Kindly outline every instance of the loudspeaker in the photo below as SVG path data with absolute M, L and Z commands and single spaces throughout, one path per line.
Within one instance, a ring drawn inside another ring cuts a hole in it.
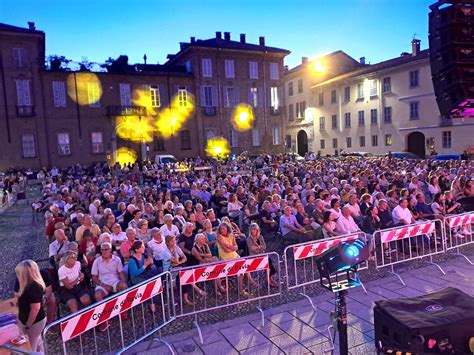
M 474 298 L 455 288 L 445 288 L 445 289 L 426 295 L 418 297 L 380 301 L 375 302 L 374 312 L 375 344 L 380 351 L 388 348 L 396 350 L 426 354 L 436 354 L 440 353 L 451 354 L 461 354 L 470 353 L 469 348 L 470 338 L 474 337 Z
M 451 117 L 474 117 L 474 0 L 441 0 L 430 6 L 431 11 L 429 15 L 429 35 L 430 61 L 433 84 L 437 102 L 442 116 L 447 118 Z

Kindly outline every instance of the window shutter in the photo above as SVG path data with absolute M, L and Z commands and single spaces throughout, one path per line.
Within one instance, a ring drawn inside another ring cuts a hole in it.
M 29 86 L 30 81 L 28 80 L 23 80 L 24 101 L 24 103 L 25 106 L 30 106 L 32 105 L 30 91 L 30 84 Z
M 59 88 L 60 90 L 59 91 L 60 101 L 61 107 L 66 107 L 66 99 L 65 88 L 65 84 L 63 81 L 59 81 L 61 82 L 58 82 Z
M 146 107 L 151 107 L 151 97 L 150 90 L 151 86 L 149 85 L 144 84 L 143 86 L 143 90 L 145 99 L 145 103 Z
M 240 96 L 240 92 L 239 87 L 234 87 L 234 106 L 236 106 L 240 104 L 240 100 L 241 100 Z
M 61 103 L 59 89 L 59 82 L 57 81 L 53 81 L 52 84 L 53 93 L 53 97 L 54 107 L 61 107 Z
M 216 107 L 219 105 L 218 102 L 218 91 L 216 86 L 211 86 L 211 106 Z
M 263 107 L 265 106 L 264 99 L 263 87 L 258 87 L 257 90 L 257 107 Z
M 206 87 L 202 86 L 200 88 L 200 95 L 201 93 L 200 97 L 201 105 L 203 107 L 205 107 L 206 102 L 205 97 L 205 88 Z
M 230 104 L 228 94 L 228 88 L 230 87 L 224 86 L 223 89 L 223 97 L 222 95 L 223 99 L 224 107 L 230 107 Z
M 160 107 L 164 107 L 168 106 L 169 102 L 167 88 L 164 84 L 160 84 L 158 85 L 160 97 Z
M 126 83 L 121 83 L 119 84 L 120 92 L 120 99 L 121 105 L 122 107 L 126 107 L 131 106 L 131 99 L 130 84 Z

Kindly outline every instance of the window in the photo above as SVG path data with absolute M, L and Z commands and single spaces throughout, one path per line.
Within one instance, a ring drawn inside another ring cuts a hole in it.
M 271 107 L 275 109 L 278 109 L 280 103 L 279 102 L 279 88 L 277 87 L 271 87 L 270 90 L 271 97 L 270 100 Z
M 370 112 L 371 120 L 371 124 L 373 125 L 377 125 L 378 118 L 377 117 L 377 109 L 371 109 Z
M 364 85 L 363 83 L 359 83 L 357 86 L 357 98 L 359 99 L 363 99 L 364 97 Z
M 325 149 L 325 141 L 326 140 L 322 139 L 320 141 L 320 149 Z
M 234 60 L 226 60 L 224 61 L 225 67 L 225 77 L 228 78 L 233 78 L 235 77 L 234 68 Z
M 320 130 L 324 130 L 325 128 L 325 117 L 320 117 L 319 120 L 319 128 Z
M 346 113 L 345 114 L 345 128 L 350 128 L 351 126 L 351 116 L 350 112 Z
M 65 85 L 63 81 L 53 81 L 52 83 L 53 95 L 53 99 L 54 107 L 59 108 L 66 107 Z
M 384 107 L 384 123 L 388 124 L 392 122 L 392 109 L 389 105 L 389 107 Z
M 377 80 L 375 79 L 370 81 L 370 96 L 373 97 L 378 95 L 377 90 Z
M 386 134 L 385 137 L 385 145 L 387 146 L 391 146 L 392 144 L 392 135 L 390 134 Z
M 297 118 L 302 119 L 306 118 L 305 117 L 305 112 L 306 106 L 305 101 L 301 102 L 296 105 L 299 106 L 299 113 L 297 108 Z
M 336 101 L 336 90 L 332 90 L 331 93 L 331 103 L 336 103 L 337 99 Z
M 192 71 L 191 61 L 189 60 L 188 59 L 185 63 L 186 71 L 187 73 L 191 73 Z
M 344 88 L 344 101 L 346 102 L 350 101 L 350 88 L 349 86 Z
M 27 67 L 27 52 L 25 48 L 13 48 L 13 60 L 15 68 L 19 69 Z
M 378 146 L 378 135 L 372 135 L 372 146 L 374 147 Z
M 35 136 L 32 134 L 24 134 L 21 136 L 22 144 L 22 156 L 25 158 L 32 158 L 36 157 L 36 155 Z
M 188 107 L 188 97 L 187 90 L 186 86 L 177 86 L 178 102 L 178 106 L 181 107 Z
M 58 133 L 57 137 L 58 145 L 58 154 L 63 156 L 72 154 L 71 153 L 70 144 L 69 133 Z
M 352 146 L 352 138 L 350 137 L 346 137 L 346 146 L 347 148 L 351 148 Z
M 288 95 L 291 96 L 294 94 L 293 89 L 293 82 L 289 82 L 288 85 Z
M 190 150 L 191 148 L 191 138 L 190 131 L 188 130 L 182 130 L 181 133 L 181 150 Z
M 258 128 L 254 128 L 253 130 L 252 128 L 252 145 L 255 146 L 260 146 L 260 133 Z
M 206 129 L 206 140 L 209 140 L 217 136 L 216 135 L 216 134 L 214 129 Z
M 252 79 L 258 79 L 258 63 L 254 61 L 250 61 L 249 64 L 249 78 Z
M 249 93 L 248 102 L 250 106 L 254 108 L 258 107 L 258 89 L 255 87 L 251 87 L 253 88 L 249 88 Z
M 324 104 L 324 93 L 322 92 L 323 93 L 319 93 L 318 98 L 318 104 L 319 106 L 323 106 Z
M 298 81 L 298 93 L 303 93 L 303 81 L 304 80 L 300 79 Z
M 451 131 L 443 131 L 442 134 L 442 147 L 445 148 L 451 148 Z
M 229 139 L 230 147 L 233 148 L 238 147 L 238 137 L 237 133 L 233 128 L 229 129 Z
M 385 77 L 384 79 L 383 77 L 383 81 L 382 92 L 385 93 L 390 93 L 391 91 L 391 78 L 389 77 Z
M 96 108 L 100 107 L 100 91 L 99 83 L 95 82 L 89 82 L 87 83 L 88 95 L 88 101 L 89 107 L 96 107 Z
M 30 81 L 28 80 L 16 80 L 17 100 L 18 107 L 19 106 L 32 106 L 32 103 L 30 91 Z
M 289 104 L 288 109 L 289 119 L 290 121 L 294 120 L 294 106 L 293 104 Z M 298 105 L 297 106 L 298 108 Z
M 280 127 L 274 127 L 272 131 L 272 139 L 273 145 L 280 145 Z
M 297 103 L 295 104 L 296 110 L 296 117 L 297 119 L 301 119 L 302 118 L 302 114 L 300 112 L 300 107 L 299 103 Z
M 337 138 L 333 138 L 332 141 L 332 145 L 333 149 L 339 148 L 338 147 L 338 143 Z
M 224 87 L 224 105 L 225 107 L 232 108 L 240 102 L 240 92 L 238 87 Z M 217 102 L 217 98 L 216 96 L 216 100 Z M 216 101 L 216 105 L 217 107 L 217 103 Z
M 337 129 L 337 115 L 332 115 L 332 129 Z
M 361 136 L 359 137 L 360 147 L 365 147 L 365 136 Z
M 270 63 L 270 79 L 273 80 L 278 80 L 279 78 L 279 72 L 278 63 Z
M 410 88 L 414 88 L 418 86 L 419 84 L 419 70 L 414 70 L 409 72 L 409 86 Z
M 129 107 L 132 105 L 131 100 L 131 93 L 130 84 L 126 83 L 121 83 L 119 84 L 120 98 L 121 106 L 124 107 Z M 152 101 L 153 103 L 153 93 L 150 88 L 151 103 Z M 158 103 L 159 101 L 159 90 L 158 92 Z M 160 105 L 156 106 L 154 107 L 160 107 L 158 106 Z M 157 85 L 154 86 L 157 87 Z
M 210 86 L 202 86 L 201 89 L 201 95 L 202 106 L 205 107 L 212 107 L 212 87 Z
M 364 126 L 365 124 L 365 111 L 358 111 L 358 125 L 360 126 Z
M 160 107 L 160 93 L 159 86 L 157 85 L 150 85 L 150 103 L 151 107 Z
M 202 76 L 205 77 L 212 77 L 212 60 L 210 59 L 204 59 L 206 58 L 202 59 Z
M 290 149 L 291 147 L 291 135 L 286 135 L 285 140 L 286 148 Z
M 417 101 L 412 101 L 414 102 L 410 102 L 410 115 L 409 113 L 410 120 L 415 120 L 419 119 L 419 113 L 418 108 L 419 110 L 419 102 Z
M 91 135 L 91 141 L 92 149 L 92 153 L 96 154 L 103 153 L 104 151 L 103 139 L 103 135 L 102 132 L 92 132 Z
M 165 149 L 164 144 L 164 140 L 162 136 L 159 132 L 157 132 L 154 141 L 154 151 L 164 151 Z

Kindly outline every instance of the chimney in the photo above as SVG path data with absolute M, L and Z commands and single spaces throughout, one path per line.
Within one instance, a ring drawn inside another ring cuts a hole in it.
M 230 32 L 224 32 L 224 38 L 226 41 L 230 41 Z
M 411 55 L 407 52 L 402 52 L 400 55 L 400 57 L 405 57 Z
M 185 43 L 181 42 L 179 43 L 180 47 L 180 50 L 183 50 L 185 47 Z
M 265 46 L 265 38 L 264 36 L 260 36 L 259 39 L 259 45 L 261 46 Z
M 246 34 L 240 34 L 240 43 L 246 43 Z
M 195 37 L 190 37 L 190 43 L 195 43 Z
M 33 30 L 32 31 L 36 30 L 35 23 L 36 22 L 28 22 L 28 26 L 29 30 Z
M 365 65 L 366 63 L 365 59 L 367 58 L 363 57 L 360 57 L 360 63 L 361 65 Z
M 284 66 L 285 71 L 288 71 L 289 70 L 289 66 L 287 65 Z
M 216 32 L 216 39 L 221 40 L 222 38 L 222 33 L 220 32 Z
M 417 39 L 413 39 L 411 42 L 412 46 L 412 51 L 411 55 L 414 56 L 418 55 L 420 52 L 420 43 L 421 41 Z
M 308 57 L 302 57 L 301 59 L 301 63 L 304 64 L 308 62 Z

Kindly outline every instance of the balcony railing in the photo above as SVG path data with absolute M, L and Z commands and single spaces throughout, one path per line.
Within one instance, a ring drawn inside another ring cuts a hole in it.
M 280 107 L 271 107 L 270 110 L 270 114 L 273 115 L 279 115 L 281 114 L 281 110 Z
M 129 106 L 109 105 L 111 106 L 107 106 L 107 115 L 110 116 L 144 116 L 147 114 L 146 109 L 146 107 L 142 106 Z
M 22 117 L 31 117 L 35 115 L 35 113 L 34 106 L 16 106 L 17 116 Z
M 202 111 L 205 116 L 216 116 L 216 107 L 202 107 Z

